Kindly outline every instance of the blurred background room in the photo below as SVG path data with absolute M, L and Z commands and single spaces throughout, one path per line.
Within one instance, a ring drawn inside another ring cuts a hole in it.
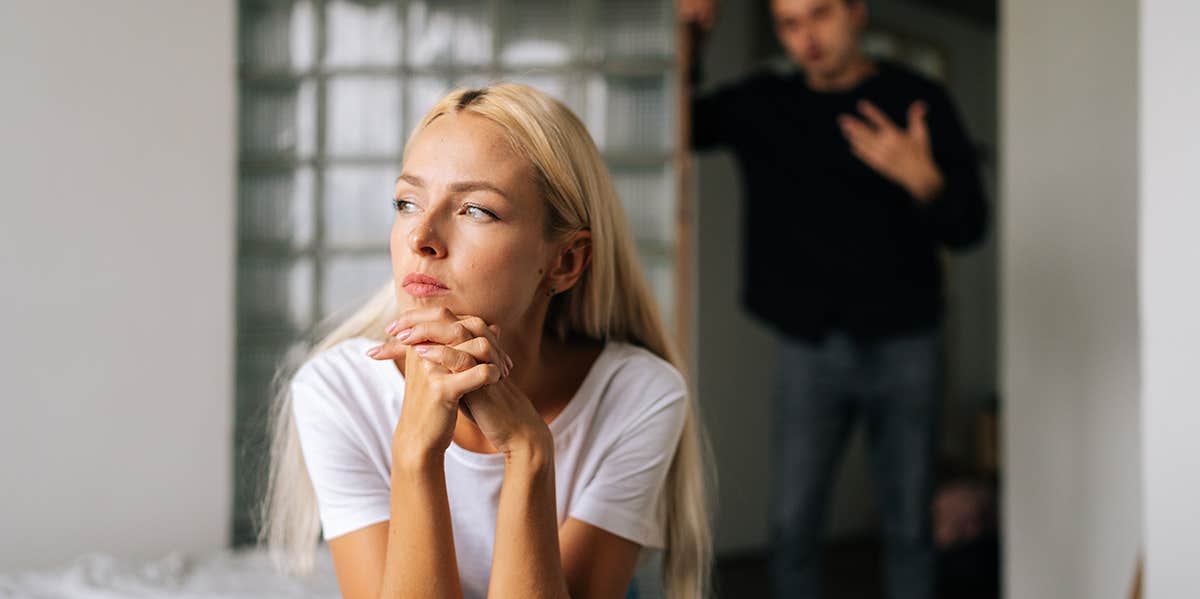
M 636 235 L 641 261 L 682 351 L 713 448 L 716 597 L 767 597 L 772 408 L 779 351 L 778 335 L 740 305 L 743 190 L 733 156 L 688 149 L 689 60 L 701 59 L 704 92 L 786 58 L 775 33 L 769 1 L 724 1 L 699 55 L 671 0 L 6 0 L 0 4 L 0 161 L 8 210 L 0 219 L 0 314 L 9 343 L 0 353 L 4 391 L 0 424 L 0 596 L 338 596 L 327 551 L 312 581 L 276 575 L 255 543 L 268 448 L 267 408 L 276 367 L 389 279 L 390 194 L 405 141 L 426 109 L 450 89 L 502 81 L 526 82 L 561 99 L 584 121 L 601 150 Z M 1181 0 L 865 0 L 871 16 L 861 44 L 868 55 L 902 63 L 943 86 L 955 101 L 975 152 L 992 219 L 981 244 L 944 256 L 946 314 L 933 514 L 941 598 L 1192 597 L 1200 523 L 1190 512 L 1200 501 L 1200 394 L 1190 376 L 1200 364 L 1200 243 L 1190 230 L 1200 221 L 1200 156 L 1199 5 Z M 883 597 L 881 514 L 861 430 L 852 435 L 831 488 L 823 570 L 829 597 Z M 639 571 L 641 596 L 653 596 L 653 584 Z

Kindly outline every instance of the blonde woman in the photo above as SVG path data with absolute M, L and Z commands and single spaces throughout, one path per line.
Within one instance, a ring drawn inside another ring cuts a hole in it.
M 630 229 L 598 150 L 581 122 L 559 102 L 526 85 L 504 84 L 452 92 L 430 110 L 409 140 L 394 194 L 395 217 L 390 240 L 393 281 L 317 345 L 275 399 L 271 473 L 261 537 L 296 571 L 309 570 L 318 531 L 327 539 L 342 595 L 348 598 L 407 597 L 625 597 L 639 560 L 649 548 L 663 548 L 663 586 L 671 599 L 705 595 L 711 550 L 702 454 L 702 430 L 649 288 L 637 261 Z

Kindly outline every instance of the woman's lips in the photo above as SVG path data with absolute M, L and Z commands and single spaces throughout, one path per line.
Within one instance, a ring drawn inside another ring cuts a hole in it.
M 445 294 L 450 290 L 442 283 L 434 277 L 421 273 L 411 273 L 402 280 L 402 287 L 411 295 L 415 297 L 427 297 Z

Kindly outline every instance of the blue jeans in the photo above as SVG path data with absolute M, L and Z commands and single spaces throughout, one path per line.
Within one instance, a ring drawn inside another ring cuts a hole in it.
M 942 367 L 941 326 L 860 343 L 843 332 L 835 332 L 815 343 L 786 338 L 782 346 L 774 420 L 774 447 L 775 469 L 771 513 L 771 577 L 776 598 L 817 598 L 821 596 L 821 556 L 827 505 L 836 465 L 854 423 L 860 416 L 866 427 L 872 477 L 881 509 L 887 598 L 933 598 L 935 554 L 932 546 L 930 513 Z

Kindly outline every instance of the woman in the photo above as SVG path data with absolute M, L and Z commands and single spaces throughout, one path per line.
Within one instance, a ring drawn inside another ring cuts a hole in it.
M 599 153 L 582 123 L 562 104 L 527 85 L 503 84 L 482 89 L 453 91 L 430 110 L 409 140 L 393 201 L 396 213 L 390 241 L 394 280 L 316 346 L 275 401 L 271 474 L 261 535 L 296 570 L 307 570 L 320 525 L 345 597 L 624 597 L 644 546 L 664 548 L 663 583 L 671 599 L 704 595 L 711 553 L 700 425 L 636 254 L 626 218 Z

